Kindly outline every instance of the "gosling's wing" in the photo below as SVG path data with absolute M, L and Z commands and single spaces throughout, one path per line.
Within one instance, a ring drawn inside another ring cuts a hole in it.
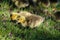
M 42 22 L 43 24 L 44 18 L 40 16 L 41 17 L 38 16 L 37 20 L 35 22 L 35 28 L 37 26 L 38 28 L 39 24 L 40 26 Z
M 30 18 L 27 19 L 31 20 L 29 22 L 30 24 L 28 25 L 32 28 L 37 27 L 44 21 L 44 18 L 40 16 L 36 15 L 31 15 Z

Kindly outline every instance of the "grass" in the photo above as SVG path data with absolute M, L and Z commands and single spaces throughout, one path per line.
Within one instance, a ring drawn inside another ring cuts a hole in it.
M 28 28 L 23 28 L 22 26 L 22 29 L 19 25 L 13 24 L 15 23 L 10 22 L 10 18 L 9 9 L 10 8 L 8 4 L 3 2 L 4 3 L 0 3 L 1 7 L 0 8 L 0 40 L 60 40 L 60 28 L 59 30 L 60 26 L 60 22 L 56 22 L 50 18 L 45 20 L 44 23 L 41 24 L 39 28 L 32 29 L 30 28 L 26 29 Z M 33 8 L 29 9 L 24 9 L 26 10 L 30 10 L 31 12 L 32 9 Z M 14 9 L 15 12 L 17 9 Z M 5 16 L 2 15 L 3 13 L 4 15 Z M 6 6 L 5 7 L 5 5 L 6 5 Z M 5 18 L 5 19 L 4 20 L 4 18 Z

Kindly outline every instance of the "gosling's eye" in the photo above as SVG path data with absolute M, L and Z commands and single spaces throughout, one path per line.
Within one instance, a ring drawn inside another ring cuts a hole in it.
M 11 13 L 10 18 L 12 15 Z
M 19 18 L 20 18 L 20 16 L 16 17 Z

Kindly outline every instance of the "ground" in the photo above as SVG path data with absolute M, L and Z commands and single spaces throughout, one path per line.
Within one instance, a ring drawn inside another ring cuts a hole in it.
M 23 28 L 22 26 L 22 29 L 19 25 L 15 25 L 17 24 L 11 22 L 10 20 L 10 16 L 9 11 L 10 7 L 8 3 L 6 2 L 2 2 L 4 3 L 0 3 L 1 7 L 0 5 L 0 40 L 60 40 L 60 22 L 57 22 L 50 18 L 46 19 L 38 28 L 30 29 L 32 28 Z M 19 10 L 18 8 L 14 8 L 13 12 L 14 11 Z M 25 9 L 23 10 L 27 10 L 31 11 L 32 9 L 33 8 L 29 9 Z M 60 11 L 59 7 L 58 8 Z M 42 14 L 42 16 L 43 16 L 43 15 Z

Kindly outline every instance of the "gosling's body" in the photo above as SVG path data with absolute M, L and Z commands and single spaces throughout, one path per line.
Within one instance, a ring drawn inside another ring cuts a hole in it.
M 22 25 L 22 26 L 27 27 L 27 26 L 31 28 L 34 28 L 39 26 L 44 20 L 44 18 L 38 15 L 32 14 L 30 12 L 24 11 L 19 11 L 21 12 L 17 13 L 19 15 L 16 15 L 21 17 L 19 17 L 18 18 L 17 16 L 16 21 Z M 22 17 L 20 16 L 24 16 Z

